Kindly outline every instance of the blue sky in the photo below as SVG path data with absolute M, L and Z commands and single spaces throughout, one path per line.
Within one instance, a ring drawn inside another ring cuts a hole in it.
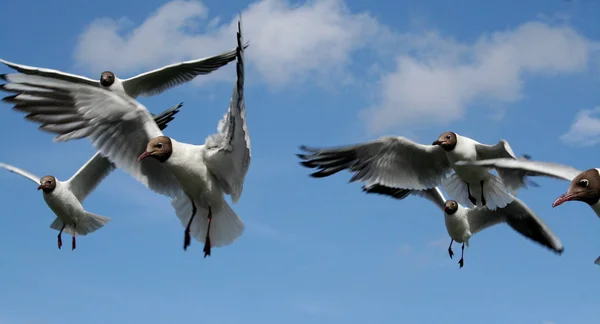
M 83 204 L 89 211 L 113 218 L 107 226 L 78 240 L 78 250 L 56 249 L 56 232 L 48 228 L 54 217 L 31 181 L 7 172 L 0 173 L 3 231 L 0 241 L 0 324 L 45 323 L 165 323 L 183 321 L 220 324 L 235 323 L 449 323 L 578 324 L 597 323 L 598 298 L 593 287 L 599 283 L 600 269 L 592 263 L 599 254 L 600 223 L 588 206 L 573 202 L 552 210 L 550 203 L 567 189 L 568 182 L 538 178 L 541 187 L 523 190 L 519 197 L 538 213 L 560 238 L 566 249 L 561 257 L 517 235 L 504 224 L 473 236 L 462 270 L 447 254 L 448 239 L 441 211 L 427 201 L 415 197 L 401 202 L 361 192 L 359 184 L 347 184 L 351 174 L 343 172 L 327 179 L 310 179 L 294 155 L 299 144 L 322 146 L 356 143 L 387 134 L 403 135 L 427 144 L 450 129 L 488 144 L 507 138 L 516 154 L 528 153 L 536 159 L 566 163 L 583 170 L 598 167 L 600 136 L 600 50 L 600 3 L 591 0 L 471 1 L 352 1 L 321 0 L 294 3 L 277 0 L 245 1 L 166 2 L 150 0 L 69 3 L 7 0 L 3 4 L 3 26 L 0 30 L 1 57 L 17 63 L 52 68 L 95 77 L 108 68 L 123 77 L 183 60 L 216 54 L 235 46 L 234 27 L 237 12 L 243 13 L 245 38 L 251 42 L 247 55 L 246 101 L 252 145 L 252 161 L 240 202 L 232 207 L 248 226 L 242 237 L 230 246 L 214 249 L 211 258 L 202 259 L 202 244 L 194 243 L 187 252 L 182 251 L 183 230 L 166 198 L 153 193 L 118 169 Z M 56 143 L 4 103 L 0 104 L 4 133 L 0 161 L 16 165 L 41 176 L 48 173 L 67 180 L 94 152 L 88 140 Z M 235 76 L 233 65 L 156 97 L 140 99 L 155 114 L 183 100 L 184 106 L 166 132 L 178 140 L 200 143 L 214 131 L 227 106 Z

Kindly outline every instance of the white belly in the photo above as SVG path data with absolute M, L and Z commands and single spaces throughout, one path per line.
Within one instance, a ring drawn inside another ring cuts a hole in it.
M 459 243 L 462 243 L 469 239 L 471 235 L 468 224 L 465 219 L 460 218 L 460 217 L 444 215 L 445 219 L 446 228 L 449 235 L 453 240 Z
M 476 166 L 472 166 L 458 165 L 454 164 L 458 161 L 476 161 L 476 156 L 473 154 L 462 154 L 462 152 L 447 152 L 447 157 L 449 161 L 451 166 L 459 177 L 471 185 L 479 185 L 482 180 L 485 181 L 491 176 L 487 168 Z
M 223 200 L 223 194 L 217 180 L 213 175 L 206 167 L 203 163 L 199 163 L 191 168 L 183 168 L 177 167 L 173 168 L 173 173 L 181 184 L 184 192 L 198 203 L 205 207 L 209 205 L 213 208 L 217 208 Z
M 54 191 L 48 194 L 47 193 L 43 193 L 44 200 L 57 217 L 62 220 L 66 224 L 75 224 L 84 218 L 84 208 L 74 195 L 70 191 L 57 187 Z

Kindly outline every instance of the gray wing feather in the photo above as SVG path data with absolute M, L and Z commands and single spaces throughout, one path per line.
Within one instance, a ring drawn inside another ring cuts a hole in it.
M 190 81 L 199 75 L 206 75 L 226 65 L 236 59 L 236 49 L 229 51 L 210 57 L 173 64 L 155 70 L 140 74 L 134 77 L 123 80 L 123 86 L 127 94 L 132 97 L 157 95 L 171 88 L 185 83 Z
M 111 172 L 115 170 L 115 165 L 99 153 L 96 153 L 93 157 L 78 170 L 66 183 L 68 184 L 70 189 L 81 203 L 99 184 L 102 180 L 108 176 Z M 158 115 L 153 117 L 160 129 L 166 128 L 169 122 L 174 119 L 174 115 L 178 113 L 179 109 L 182 105 L 181 103 L 166 110 Z
M 246 118 L 246 112 L 244 98 L 244 50 L 241 31 L 241 22 L 239 22 L 237 36 L 238 42 L 238 46 L 236 50 L 237 60 L 236 70 L 237 72 L 237 80 L 233 90 L 228 111 L 218 125 L 218 133 L 212 135 L 207 138 L 205 142 L 205 152 L 204 157 L 206 165 L 219 181 L 226 194 L 230 194 L 234 203 L 238 201 L 242 193 L 244 180 L 249 167 L 251 156 L 251 147 Z
M 0 167 L 1 167 L 13 173 L 18 174 L 32 181 L 37 184 L 41 184 L 40 183 L 41 178 L 31 173 L 11 165 L 0 163 Z
M 70 82 L 85 84 L 92 86 L 100 87 L 99 80 L 95 80 L 82 76 L 72 74 L 56 70 L 44 68 L 28 66 L 10 62 L 2 59 L 0 59 L 0 63 L 2 63 L 11 68 L 19 72 L 30 75 L 34 75 L 43 76 Z
M 485 208 L 474 208 L 469 210 L 467 215 L 472 233 L 474 234 L 484 229 L 499 223 L 505 222 L 513 229 L 531 240 L 552 250 L 557 253 L 562 253 L 564 249 L 559 239 L 535 213 L 530 209 L 518 198 L 514 197 L 513 201 L 505 207 L 491 211 Z
M 416 190 L 396 188 L 388 187 L 382 185 L 376 184 L 371 185 L 366 185 L 362 187 L 363 191 L 369 194 L 378 194 L 388 196 L 400 200 L 402 200 L 412 194 L 429 200 L 435 204 L 438 207 L 443 210 L 444 206 L 446 200 L 440 189 L 437 187 L 430 189 L 420 190 Z
M 30 113 L 30 115 L 46 116 L 59 113 L 70 118 L 41 123 L 40 129 L 56 134 L 55 141 L 64 141 L 86 137 L 90 139 L 96 149 L 118 167 L 123 169 L 152 190 L 172 198 L 180 195 L 181 189 L 175 177 L 156 160 L 152 159 L 136 162 L 137 155 L 144 151 L 149 140 L 163 134 L 146 108 L 130 97 L 100 88 L 33 75 L 19 74 L 10 74 L 1 76 L 10 83 L 0 87 L 18 94 L 2 99 L 15 104 L 14 109 Z M 39 90 L 32 91 L 28 89 L 19 91 L 20 86 L 35 87 Z
M 360 181 L 369 184 L 378 184 L 390 187 L 421 190 L 432 188 L 441 184 L 441 179 L 451 171 L 445 152 L 438 146 L 418 144 L 406 138 L 386 136 L 370 142 L 342 147 L 332 148 L 309 148 L 304 145 L 300 148 L 309 154 L 297 154 L 297 156 L 304 160 L 301 164 L 306 167 L 319 169 L 310 176 L 319 178 L 326 177 L 346 169 L 354 173 L 349 182 Z
M 519 170 L 531 172 L 530 175 L 540 176 L 544 176 L 568 181 L 572 181 L 581 171 L 569 166 L 555 163 L 523 159 L 514 159 L 500 158 L 498 159 L 492 159 L 469 162 L 463 161 L 457 162 L 458 165 L 474 165 L 492 167 L 498 170 Z

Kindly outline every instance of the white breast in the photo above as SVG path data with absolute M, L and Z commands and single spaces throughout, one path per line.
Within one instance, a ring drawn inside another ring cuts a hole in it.
M 54 213 L 58 217 L 65 223 L 76 223 L 84 217 L 84 208 L 78 200 L 67 187 L 64 183 L 57 181 L 56 188 L 50 193 L 43 193 L 43 197 L 47 204 Z
M 213 205 L 223 200 L 223 194 L 218 182 L 210 171 L 203 162 L 203 146 L 192 145 L 175 141 L 171 138 L 173 151 L 169 159 L 165 162 L 165 166 L 172 172 L 179 182 L 185 193 L 200 202 L 205 201 L 210 204 Z
M 461 217 L 457 215 L 447 216 L 449 215 L 444 214 L 446 227 L 448 233 L 451 238 L 456 242 L 461 243 L 470 238 L 470 234 L 468 222 L 466 217 Z

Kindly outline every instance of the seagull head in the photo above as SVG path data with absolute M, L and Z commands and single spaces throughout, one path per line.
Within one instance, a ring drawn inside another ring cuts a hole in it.
M 40 190 L 40 189 L 44 191 L 45 193 L 49 193 L 53 191 L 56 187 L 56 179 L 54 176 L 48 175 L 49 176 L 45 176 L 40 179 L 40 184 L 37 189 Z
M 166 136 L 160 136 L 150 140 L 147 145 L 146 151 L 139 156 L 137 160 L 139 162 L 148 157 L 152 157 L 156 159 L 162 163 L 169 159 L 172 153 L 172 142 L 170 138 Z
M 451 151 L 456 147 L 457 143 L 457 134 L 453 132 L 445 132 L 440 135 L 438 139 L 431 144 L 433 145 L 437 145 L 441 147 L 446 151 Z
M 558 206 L 568 201 L 581 201 L 591 205 L 596 204 L 600 199 L 600 173 L 598 169 L 589 169 L 576 176 L 572 181 L 567 192 L 556 199 L 552 205 L 553 208 Z
M 447 215 L 451 215 L 455 214 L 458 210 L 459 206 L 456 200 L 449 200 L 445 202 L 443 210 Z
M 110 71 L 105 71 L 101 73 L 100 79 L 100 83 L 102 86 L 107 88 L 111 86 L 115 83 L 116 79 L 116 77 L 114 73 Z

